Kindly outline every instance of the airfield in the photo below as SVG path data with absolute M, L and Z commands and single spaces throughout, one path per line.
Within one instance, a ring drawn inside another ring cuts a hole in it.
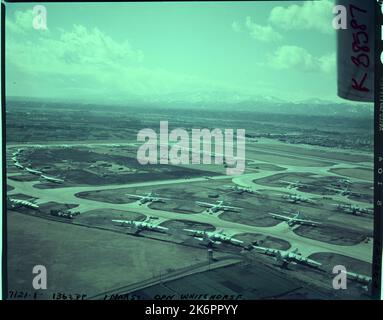
M 38 298 L 50 300 L 55 293 L 77 294 L 86 295 L 86 299 L 279 299 L 305 298 L 320 299 L 368 299 L 371 270 L 373 237 L 372 188 L 373 157 L 372 153 L 307 145 L 293 145 L 268 138 L 246 139 L 246 171 L 240 176 L 227 176 L 223 165 L 153 165 L 141 166 L 136 159 L 137 141 L 96 142 L 78 141 L 26 143 L 7 143 L 7 183 L 9 199 L 23 200 L 36 206 L 10 204 L 8 214 L 9 290 L 31 291 L 31 265 L 42 264 L 48 268 L 49 288 Z M 332 285 L 334 265 L 344 265 L 350 274 L 347 290 L 334 290 Z M 116 221 L 147 223 L 158 230 L 134 228 Z M 284 259 L 280 265 L 273 252 L 274 248 L 282 253 L 293 253 L 294 260 Z M 228 241 L 205 239 L 204 231 L 226 235 Z M 297 223 L 289 219 L 294 217 L 311 223 Z M 200 238 L 186 230 L 202 231 Z M 240 240 L 241 244 L 233 243 L 232 239 Z M 312 259 L 317 265 L 309 265 Z

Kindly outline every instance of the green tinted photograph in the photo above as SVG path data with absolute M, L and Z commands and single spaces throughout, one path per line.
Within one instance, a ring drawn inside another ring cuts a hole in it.
M 374 107 L 372 102 L 347 100 L 338 96 L 337 49 L 337 31 L 334 27 L 333 0 L 316 1 L 53 3 L 6 3 L 5 37 L 6 97 L 5 117 L 6 129 L 6 164 L 7 300 L 239 300 L 282 299 L 359 300 L 371 299 L 373 232 L 373 165 Z

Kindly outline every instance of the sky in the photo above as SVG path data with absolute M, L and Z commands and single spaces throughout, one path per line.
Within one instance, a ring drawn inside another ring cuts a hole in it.
M 46 3 L 47 15 L 47 30 L 37 30 L 33 28 L 33 3 L 6 3 L 6 65 L 7 95 L 12 96 L 117 103 L 141 101 L 235 101 L 273 97 L 290 102 L 312 99 L 321 99 L 341 102 L 336 93 L 336 69 L 335 65 L 336 49 L 335 31 L 332 27 L 332 0 L 316 1 L 223 2 L 133 3 Z

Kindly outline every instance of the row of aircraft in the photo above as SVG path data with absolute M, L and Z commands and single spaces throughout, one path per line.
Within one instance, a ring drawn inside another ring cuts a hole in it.
M 17 152 L 13 153 L 12 156 L 12 160 L 17 168 L 22 169 L 20 170 L 25 170 L 29 173 L 35 175 L 40 176 L 41 178 L 50 182 L 57 183 L 62 183 L 65 181 L 64 180 L 57 178 L 45 175 L 41 171 L 33 169 L 28 167 L 23 167 L 25 166 L 21 165 L 17 158 L 18 155 L 23 151 L 22 149 L 18 149 Z
M 222 230 L 213 232 L 189 229 L 182 229 L 185 231 L 195 239 L 201 241 L 201 243 L 210 247 L 210 245 L 218 245 L 224 243 L 229 243 L 234 245 L 243 247 L 245 249 L 244 253 L 248 250 L 273 257 L 277 265 L 282 268 L 286 268 L 291 264 L 302 264 L 310 267 L 317 268 L 321 267 L 322 263 L 304 256 L 299 252 L 298 248 L 291 250 L 283 250 L 255 245 L 251 245 L 250 247 L 246 247 L 243 241 L 227 235 Z M 111 220 L 121 225 L 132 228 L 139 232 L 143 230 L 147 230 L 161 232 L 166 232 L 170 229 L 145 221 L 119 220 Z M 370 277 L 354 273 L 348 273 L 351 279 L 355 280 L 363 284 L 368 284 L 372 281 Z
M 274 259 L 279 266 L 283 268 L 287 268 L 289 264 L 303 264 L 314 268 L 318 268 L 322 266 L 322 263 L 304 256 L 299 252 L 298 248 L 291 250 L 282 250 L 257 246 L 252 246 L 256 251 L 263 254 L 274 257 Z M 347 272 L 347 278 L 360 283 L 365 286 L 369 286 L 371 284 L 372 278 L 368 276 L 352 272 Z
M 197 240 L 204 242 L 206 244 L 220 244 L 223 242 L 239 245 L 243 244 L 243 241 L 238 240 L 224 233 L 223 230 L 212 232 L 198 230 L 188 229 L 183 229 L 187 234 L 193 236 Z M 125 220 L 119 220 L 115 219 L 111 221 L 121 226 L 126 227 L 133 229 L 135 234 L 137 234 L 144 230 L 160 232 L 166 233 L 170 229 L 151 222 L 150 223 L 150 219 L 145 221 Z
M 288 216 L 283 215 L 274 213 L 268 213 L 274 218 L 286 221 L 289 226 L 291 227 L 297 224 L 315 226 L 322 224 L 312 220 L 303 219 L 300 211 L 292 215 Z M 198 206 L 207 207 L 206 212 L 210 214 L 227 211 L 238 212 L 243 208 L 231 206 L 225 205 L 223 201 L 218 201 L 214 204 L 205 202 L 201 202 L 197 201 Z M 155 196 L 153 193 L 149 193 L 143 196 L 131 194 L 126 195 L 130 197 L 138 200 L 139 206 L 146 203 L 159 202 L 163 202 L 167 200 L 171 200 L 171 199 L 159 197 Z M 289 214 L 291 213 L 285 212 Z
M 286 199 L 288 202 L 295 203 L 299 203 L 301 202 L 314 204 L 315 202 L 312 200 L 306 197 L 300 196 L 302 195 L 292 194 L 282 194 L 280 195 L 282 199 Z M 236 185 L 232 186 L 227 187 L 234 192 L 238 194 L 248 193 L 250 194 L 254 194 L 256 193 L 252 188 L 248 187 L 244 187 Z
M 195 238 L 202 241 L 209 242 L 215 244 L 219 244 L 223 242 L 226 242 L 239 245 L 243 244 L 243 241 L 233 238 L 233 236 L 229 236 L 223 232 L 223 230 L 211 232 L 189 229 L 182 229 Z M 144 230 L 163 232 L 166 232 L 170 229 L 155 224 L 148 221 L 120 220 L 113 220 L 111 221 L 130 228 L 135 229 L 135 233 L 138 233 Z M 297 225 L 302 225 L 317 226 L 321 224 L 320 222 L 305 219 L 301 218 L 301 214 L 298 210 L 298 212 L 292 216 L 282 215 L 281 214 L 269 213 L 272 217 L 277 219 L 285 221 L 288 225 L 290 227 Z
M 217 245 L 224 243 L 228 243 L 234 245 L 243 247 L 247 250 L 251 250 L 255 249 L 256 252 L 268 255 L 273 256 L 280 266 L 285 267 L 291 263 L 299 263 L 314 267 L 318 267 L 322 264 L 318 262 L 303 256 L 299 253 L 297 249 L 293 251 L 287 251 L 253 245 L 249 247 L 245 245 L 244 241 L 235 238 L 224 233 L 223 230 L 208 232 L 210 231 L 205 231 L 190 229 L 183 229 L 183 231 L 206 246 Z M 120 220 L 112 220 L 112 221 L 122 226 L 134 229 L 136 234 L 144 230 L 161 232 L 165 233 L 170 229 L 155 224 L 148 221 Z
M 190 229 L 182 229 L 188 234 L 197 240 L 201 241 L 205 245 L 218 245 L 224 243 L 229 243 L 235 245 L 243 246 L 244 242 L 226 234 L 221 230 L 212 232 Z M 259 247 L 260 246 L 254 246 L 252 247 L 268 255 L 273 255 L 278 261 L 282 261 L 284 265 L 292 261 L 304 263 L 311 265 L 317 265 L 314 261 L 303 257 L 295 252 L 289 252 L 275 249 Z M 170 229 L 147 221 L 121 220 L 112 220 L 112 222 L 117 223 L 122 226 L 134 229 L 136 234 L 144 230 L 162 232 L 166 232 Z M 24 200 L 8 198 L 12 206 L 15 207 L 23 206 L 35 209 L 39 209 L 39 206 L 32 202 Z M 295 218 L 291 218 L 288 222 L 289 224 L 293 222 L 302 223 L 306 223 L 306 220 L 299 219 Z M 286 218 L 283 216 L 278 216 L 279 217 Z
M 357 215 L 370 214 L 374 213 L 372 208 L 362 208 L 357 205 L 349 204 L 334 204 L 337 210 L 350 214 Z M 314 204 L 316 202 L 308 198 L 303 197 L 300 195 L 294 194 L 292 195 L 282 195 L 282 198 L 287 199 L 289 202 L 294 203 L 304 202 Z M 346 187 L 344 189 L 332 188 L 326 187 L 327 189 L 335 191 L 339 193 L 344 196 L 350 195 L 351 193 L 349 186 L 349 180 L 344 180 L 345 185 L 347 183 Z M 313 185 L 306 184 L 300 183 L 302 182 L 293 183 L 286 181 L 282 181 L 280 182 L 290 183 L 289 188 L 296 188 L 306 186 L 311 186 Z
M 39 206 L 36 204 L 30 201 L 18 199 L 7 198 L 10 204 L 11 209 L 12 208 L 25 207 L 33 209 L 39 209 Z
M 242 208 L 225 205 L 223 201 L 218 201 L 214 204 L 205 202 L 201 202 L 197 201 L 196 203 L 201 206 L 203 207 L 207 207 L 207 213 L 213 214 L 222 211 L 238 211 L 242 209 Z M 125 194 L 130 198 L 138 200 L 138 204 L 141 205 L 149 203 L 158 202 L 164 202 L 172 199 L 157 196 L 152 193 L 148 193 L 145 195 Z
M 280 195 L 282 199 L 286 199 L 288 202 L 293 203 L 299 203 L 301 202 L 314 204 L 316 203 L 312 200 L 306 197 L 304 197 L 300 195 L 294 194 L 283 194 L 281 195 Z M 255 192 L 252 188 L 248 187 L 243 187 L 235 185 L 236 186 L 230 186 L 229 189 L 233 190 L 236 194 L 241 194 L 245 193 L 254 194 Z
M 207 213 L 211 214 L 226 211 L 232 211 L 237 212 L 243 209 L 242 208 L 225 205 L 223 201 L 218 201 L 215 204 L 197 201 L 196 203 L 201 206 L 208 208 Z M 160 197 L 150 192 L 145 195 L 127 194 L 128 197 L 138 200 L 139 205 L 155 202 L 163 202 L 171 200 L 170 198 Z M 295 194 L 282 194 L 281 197 L 291 203 L 306 203 L 315 204 L 316 202 L 308 198 L 301 195 Z M 358 208 L 358 206 L 350 205 L 337 205 L 338 209 L 344 211 L 348 213 L 356 214 L 371 213 L 371 209 Z M 239 194 L 248 193 L 252 194 L 256 192 L 251 188 L 247 187 L 243 187 L 235 185 L 228 188 Z M 42 175 L 41 177 L 47 180 L 54 182 L 64 182 L 64 180 L 59 179 Z M 289 183 L 294 186 L 308 186 L 308 184 L 296 183 L 295 184 L 287 181 L 282 181 Z M 333 189 L 339 191 L 342 189 Z
M 345 196 L 352 194 L 349 187 L 350 181 L 345 179 L 346 180 L 342 180 L 342 184 L 346 185 L 345 186 L 344 188 L 328 187 L 325 187 L 326 189 L 337 192 L 342 195 Z M 282 180 L 281 182 L 289 184 L 287 188 L 292 189 L 296 189 L 300 188 L 309 187 L 315 188 L 316 186 L 312 184 L 306 183 L 304 183 L 300 181 L 295 182 L 285 181 Z
M 344 212 L 348 214 L 358 215 L 367 214 L 371 214 L 373 213 L 373 209 L 371 208 L 362 208 L 356 205 L 348 204 L 333 204 L 335 205 L 337 210 Z

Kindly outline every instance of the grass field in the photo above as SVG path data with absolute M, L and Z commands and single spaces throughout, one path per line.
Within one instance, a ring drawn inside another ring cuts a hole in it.
M 173 269 L 185 267 L 206 260 L 206 253 L 204 249 L 181 247 L 175 244 L 165 243 L 143 238 L 138 238 L 117 233 L 108 232 L 40 219 L 10 211 L 8 221 L 8 250 L 9 290 L 19 290 L 33 292 L 32 283 L 32 268 L 36 265 L 43 265 L 47 268 L 48 288 L 45 293 L 45 299 L 55 292 L 76 293 L 92 295 L 112 288 L 141 281 L 161 272 L 165 273 L 170 267 L 168 261 L 171 260 Z

